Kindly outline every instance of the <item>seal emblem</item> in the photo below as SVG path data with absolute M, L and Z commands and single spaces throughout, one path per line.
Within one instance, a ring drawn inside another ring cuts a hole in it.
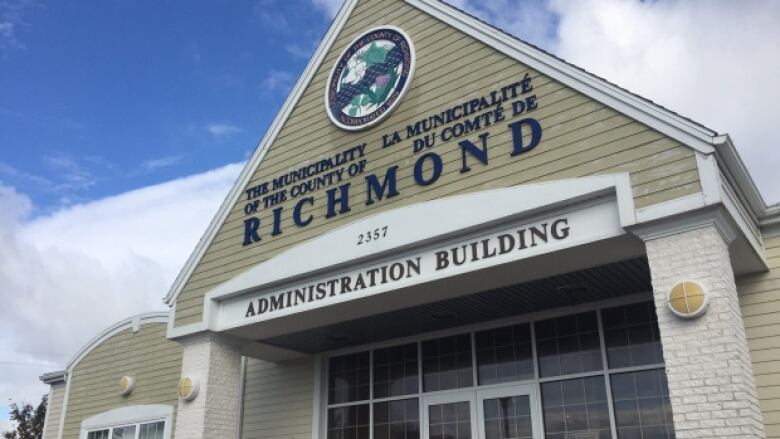
M 415 67 L 414 49 L 411 40 L 401 29 L 390 26 L 382 26 L 368 31 L 357 38 L 343 52 L 331 71 L 325 96 L 327 113 L 333 123 L 343 129 L 354 131 L 364 129 L 379 123 L 397 106 L 409 86 Z

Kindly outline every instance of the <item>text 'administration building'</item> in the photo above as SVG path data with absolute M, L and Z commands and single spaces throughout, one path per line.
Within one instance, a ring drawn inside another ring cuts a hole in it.
M 348 0 L 167 296 L 171 314 L 130 317 L 97 337 L 62 372 L 42 377 L 53 387 L 45 438 L 491 439 L 780 437 L 780 213 L 764 204 L 729 138 L 615 86 L 435 0 Z

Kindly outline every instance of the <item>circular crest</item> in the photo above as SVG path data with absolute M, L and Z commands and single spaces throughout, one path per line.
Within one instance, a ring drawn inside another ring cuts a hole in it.
M 325 95 L 327 114 L 333 123 L 343 129 L 353 131 L 364 129 L 379 123 L 396 107 L 409 87 L 415 66 L 414 48 L 410 38 L 401 29 L 391 26 L 382 26 L 368 31 L 352 42 L 339 57 L 330 74 Z

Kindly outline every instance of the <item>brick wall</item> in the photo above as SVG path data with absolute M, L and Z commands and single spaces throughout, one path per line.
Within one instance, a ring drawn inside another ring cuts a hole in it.
M 701 228 L 671 235 L 646 239 L 647 253 L 650 267 L 676 430 L 678 439 L 719 437 L 740 438 L 764 438 L 765 434 L 756 390 L 746 336 L 726 241 L 713 224 Z M 666 306 L 667 294 L 675 284 L 683 280 L 694 280 L 703 285 L 709 297 L 709 308 L 703 316 L 692 320 L 677 318 Z
M 176 438 L 192 439 L 207 438 L 237 438 L 239 415 L 240 385 L 240 371 L 241 357 L 238 349 L 223 342 L 218 336 L 210 336 L 183 341 L 183 356 L 182 375 L 198 379 L 200 384 L 198 396 L 192 401 L 180 400 L 176 424 Z

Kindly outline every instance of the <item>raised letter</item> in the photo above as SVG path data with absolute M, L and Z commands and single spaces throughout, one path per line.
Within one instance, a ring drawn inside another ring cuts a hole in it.
M 471 169 L 467 164 L 467 153 L 475 157 L 484 165 L 488 165 L 488 152 L 487 139 L 490 134 L 486 132 L 479 136 L 479 137 L 482 142 L 482 149 L 478 148 L 475 144 L 468 140 L 464 140 L 459 143 L 462 153 L 462 167 L 460 172 L 463 173 L 470 171 Z
M 393 166 L 388 168 L 383 182 L 380 185 L 379 180 L 375 174 L 370 175 L 366 177 L 367 187 L 367 198 L 366 205 L 370 205 L 375 202 L 373 198 L 372 194 L 376 194 L 377 201 L 381 200 L 385 197 L 385 193 L 387 190 L 387 198 L 393 198 L 399 194 L 396 188 L 396 172 L 399 166 Z
M 247 246 L 255 243 L 261 241 L 258 231 L 261 222 L 259 218 L 253 217 L 244 221 L 245 228 L 244 229 L 244 235 L 243 246 Z
M 417 184 L 421 186 L 427 186 L 435 182 L 441 175 L 443 167 L 443 163 L 441 157 L 433 152 L 429 152 L 421 156 L 414 165 L 414 179 Z M 432 161 L 433 167 L 433 172 L 430 178 L 426 179 L 423 175 L 423 167 L 424 163 L 429 157 Z
M 253 302 L 250 302 L 246 313 L 245 316 L 245 318 L 252 317 L 256 315 L 253 304 Z
M 293 211 L 293 219 L 295 224 L 299 227 L 304 227 L 311 223 L 313 219 L 313 215 L 309 215 L 309 216 L 305 221 L 301 219 L 301 211 L 305 202 L 311 205 L 315 204 L 314 203 L 314 197 L 307 197 L 299 200 L 296 204 Z
M 551 233 L 554 239 L 559 240 L 568 238 L 570 231 L 568 224 L 568 220 L 565 218 L 561 218 L 552 223 L 551 228 Z M 566 227 L 561 227 L 562 224 Z
M 338 213 L 342 214 L 350 211 L 349 204 L 349 195 L 348 191 L 350 184 L 348 183 L 342 185 L 335 189 L 331 189 L 327 191 L 327 211 L 326 218 L 330 218 L 337 215 L 336 208 L 336 203 L 340 204 L 340 208 Z M 340 193 L 339 197 L 335 196 L 338 190 Z
M 540 141 L 542 136 L 542 126 L 538 121 L 532 118 L 527 118 L 508 125 L 512 129 L 513 141 L 513 151 L 510 156 L 515 156 L 530 151 L 536 147 Z M 525 123 L 531 130 L 531 137 L 527 146 L 523 146 L 523 132 L 522 127 Z

